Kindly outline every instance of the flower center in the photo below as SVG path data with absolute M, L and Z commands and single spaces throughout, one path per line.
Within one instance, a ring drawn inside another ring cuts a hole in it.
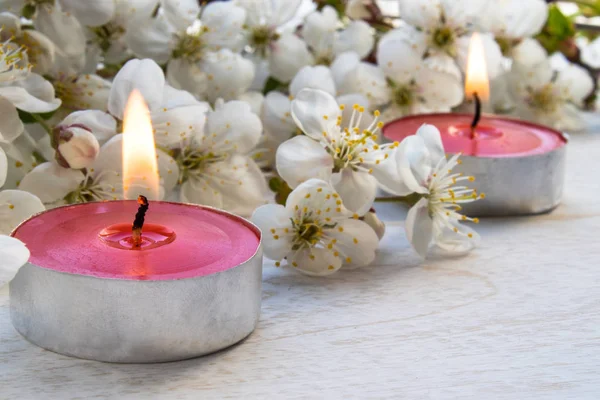
M 532 108 L 538 109 L 544 112 L 551 113 L 557 110 L 557 97 L 554 92 L 552 83 L 549 83 L 539 90 L 535 91 L 530 88 L 527 89 L 529 93 L 528 97 L 527 102 Z
M 414 96 L 413 91 L 411 87 L 407 85 L 403 85 L 398 87 L 394 89 L 393 96 L 393 100 L 395 104 L 401 107 L 404 107 L 412 105 L 414 101 Z
M 0 45 L 0 82 L 10 82 L 24 78 L 29 72 L 31 65 L 23 65 L 27 59 L 26 51 L 24 46 L 17 47 L 14 43 L 6 42 Z
M 206 173 L 207 167 L 211 164 L 225 160 L 229 156 L 226 154 L 216 154 L 212 152 L 207 152 L 187 146 L 180 150 L 175 150 L 170 153 L 178 164 L 180 172 L 179 181 L 180 184 L 186 181 L 191 177 L 200 177 Z
M 270 28 L 264 25 L 254 27 L 251 31 L 250 38 L 251 45 L 258 49 L 267 47 L 272 41 L 279 39 L 280 35 L 274 31 Z
M 318 56 L 315 62 L 317 64 L 315 65 L 319 65 L 330 66 L 333 62 L 333 58 L 334 58 L 332 54 L 323 54 L 319 56 Z
M 86 95 L 85 86 L 79 83 L 79 76 L 62 76 L 55 80 L 51 80 L 55 90 L 55 94 L 62 102 L 61 107 L 65 109 L 74 110 L 81 110 L 88 109 L 92 106 L 83 100 L 84 96 Z M 88 96 L 94 92 L 87 92 Z
M 201 60 L 203 56 L 205 44 L 202 38 L 202 33 L 207 31 L 206 26 L 205 28 L 196 33 L 186 33 L 178 37 L 178 41 L 172 53 L 173 58 L 183 58 L 191 62 L 196 62 Z
M 68 204 L 83 203 L 94 201 L 98 201 L 110 199 L 117 200 L 117 188 L 111 185 L 104 185 L 99 182 L 100 175 L 95 181 L 89 174 L 82 182 L 78 188 L 72 192 L 69 193 L 63 198 Z M 115 173 L 106 171 L 105 173 Z
M 312 211 L 302 212 L 300 217 L 292 221 L 292 228 L 295 236 L 293 241 L 292 250 L 298 250 L 305 247 L 312 247 L 320 241 L 323 234 L 323 228 L 318 220 L 313 218 Z
M 435 29 L 432 34 L 432 41 L 435 46 L 445 50 L 453 45 L 455 40 L 453 31 L 450 27 L 446 26 L 442 26 Z
M 95 36 L 95 40 L 103 52 L 107 52 L 111 48 L 112 43 L 120 39 L 125 33 L 125 29 L 121 26 L 112 22 L 111 22 L 99 27 L 94 27 L 88 28 L 93 32 Z

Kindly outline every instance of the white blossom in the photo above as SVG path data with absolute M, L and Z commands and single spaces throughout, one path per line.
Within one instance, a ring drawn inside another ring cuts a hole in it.
M 353 214 L 344 207 L 339 195 L 329 183 L 316 179 L 310 179 L 297 187 L 288 197 L 285 205 L 265 205 L 257 209 L 252 216 L 252 221 L 262 230 L 265 255 L 274 260 L 287 260 L 287 265 L 307 275 L 320 276 L 332 274 L 342 267 L 359 267 L 368 265 L 373 262 L 378 244 L 378 237 L 368 224 L 358 219 L 358 215 Z M 281 261 L 277 261 L 275 265 L 280 266 Z
M 26 264 L 30 256 L 30 252 L 23 242 L 17 239 L 6 235 L 0 235 L 0 287 L 9 282 L 13 279 L 21 267 Z

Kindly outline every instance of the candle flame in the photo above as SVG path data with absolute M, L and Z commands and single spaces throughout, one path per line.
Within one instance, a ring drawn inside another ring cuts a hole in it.
M 486 63 L 484 46 L 479 33 L 474 32 L 471 38 L 469 45 L 465 85 L 466 98 L 469 100 L 473 100 L 473 93 L 477 93 L 482 102 L 487 102 L 489 99 L 489 82 Z
M 123 127 L 123 193 L 125 199 L 137 199 L 140 194 L 151 200 L 159 200 L 159 177 L 156 152 L 152 126 L 148 108 L 140 92 L 134 89 L 128 99 L 124 114 Z

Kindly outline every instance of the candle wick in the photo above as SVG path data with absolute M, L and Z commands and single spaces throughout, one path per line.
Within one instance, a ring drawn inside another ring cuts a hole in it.
M 144 223 L 146 213 L 149 207 L 149 202 L 145 196 L 139 195 L 137 201 L 139 205 L 132 227 L 133 241 L 134 247 L 140 247 L 142 242 L 142 230 Z
M 475 130 L 478 124 L 481 117 L 481 102 L 477 92 L 473 92 L 473 96 L 475 103 L 475 112 L 473 120 L 471 124 L 471 139 L 475 139 Z

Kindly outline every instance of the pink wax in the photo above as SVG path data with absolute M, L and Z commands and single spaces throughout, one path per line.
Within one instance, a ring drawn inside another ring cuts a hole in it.
M 383 133 L 386 138 L 393 141 L 400 141 L 407 136 L 415 134 L 419 127 L 425 123 L 436 126 L 440 131 L 444 147 L 447 153 L 457 153 L 461 152 L 465 155 L 487 157 L 516 157 L 546 153 L 566 145 L 566 140 L 560 132 L 547 127 L 524 121 L 494 116 L 482 116 L 472 139 L 470 125 L 473 118 L 473 114 L 458 114 L 444 113 L 442 114 L 424 114 L 405 117 L 386 124 L 383 129 Z
M 138 207 L 137 201 L 109 201 L 66 206 L 47 211 L 26 221 L 14 231 L 12 235 L 25 243 L 31 252 L 30 262 L 37 266 L 62 272 L 106 278 L 134 280 L 169 280 L 203 276 L 227 270 L 245 262 L 255 254 L 259 246 L 260 234 L 253 226 L 243 219 L 198 206 L 157 201 L 151 202 L 146 217 L 146 223 L 142 235 L 145 240 L 157 240 L 164 235 L 175 234 L 161 246 L 149 246 L 136 250 L 119 248 L 101 239 L 98 234 L 106 228 L 120 223 L 130 227 Z

